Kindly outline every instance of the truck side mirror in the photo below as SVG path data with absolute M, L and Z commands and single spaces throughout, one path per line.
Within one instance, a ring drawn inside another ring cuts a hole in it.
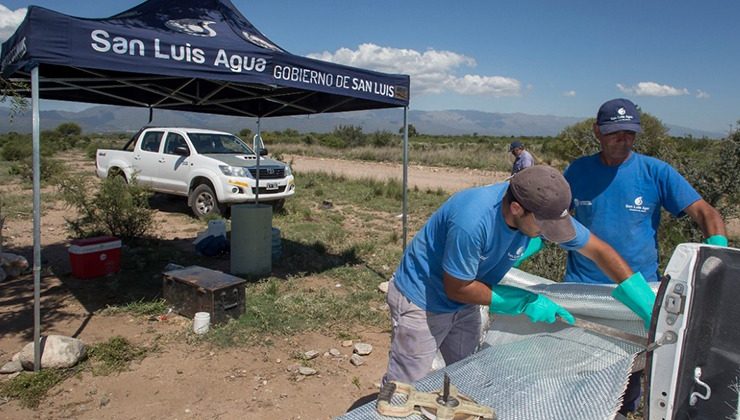
M 174 152 L 176 155 L 185 156 L 189 156 L 190 154 L 189 150 L 187 146 L 177 146 L 176 148 L 175 146 Z
M 259 155 L 262 156 L 266 156 L 268 154 L 268 150 L 265 148 L 261 148 L 259 151 Z

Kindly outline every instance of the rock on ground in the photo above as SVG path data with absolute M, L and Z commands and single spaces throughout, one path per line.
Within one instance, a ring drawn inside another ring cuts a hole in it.
M 41 368 L 67 368 L 75 365 L 86 356 L 86 345 L 80 340 L 70 337 L 58 335 L 50 335 L 41 339 L 42 345 Z M 24 369 L 29 370 L 34 370 L 34 343 L 32 342 L 26 345 L 21 352 L 20 357 L 20 361 Z

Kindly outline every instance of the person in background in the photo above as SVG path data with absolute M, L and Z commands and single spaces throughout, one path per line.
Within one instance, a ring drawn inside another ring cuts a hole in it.
M 571 324 L 575 321 L 570 313 L 546 297 L 518 288 L 498 284 L 527 247 L 531 238 L 544 237 L 567 250 L 576 251 L 593 260 L 610 278 L 619 283 L 636 275 L 613 249 L 570 217 L 571 194 L 567 183 L 557 169 L 538 164 L 514 174 L 508 182 L 464 190 L 452 196 L 431 216 L 406 249 L 399 266 L 389 282 L 387 298 L 393 324 L 387 371 L 382 382 L 393 381 L 412 383 L 430 373 L 436 352 L 440 351 L 447 365 L 471 355 L 479 342 L 481 318 L 478 305 L 486 305 L 492 313 L 512 315 L 525 314 L 534 322 L 554 322 L 558 316 Z M 634 311 L 643 314 L 652 309 L 656 296 L 646 284 L 647 291 L 634 288 L 622 291 L 616 298 Z
M 658 231 L 662 207 L 678 218 L 686 213 L 698 224 L 705 237 L 705 242 L 712 245 L 727 246 L 725 225 L 718 211 L 706 202 L 686 180 L 666 162 L 632 151 L 637 134 L 641 132 L 640 114 L 635 104 L 628 100 L 620 98 L 607 101 L 599 108 L 593 131 L 600 144 L 601 152 L 574 160 L 566 169 L 564 175 L 572 191 L 572 206 L 574 218 L 614 248 L 636 272 L 641 273 L 649 283 L 658 281 Z M 575 252 L 568 252 L 565 282 L 594 283 L 612 283 L 610 279 L 590 260 Z M 640 397 L 640 372 L 632 375 L 620 412 L 624 414 L 636 410 Z
M 530 167 L 534 165 L 534 160 L 532 156 L 529 152 L 525 150 L 523 143 L 519 141 L 515 141 L 510 144 L 509 152 L 513 154 L 515 158 L 512 168 L 511 174 L 514 174 L 526 168 Z

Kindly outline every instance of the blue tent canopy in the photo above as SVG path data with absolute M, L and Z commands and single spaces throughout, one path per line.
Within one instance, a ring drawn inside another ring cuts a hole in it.
M 73 17 L 35 6 L 29 7 L 27 15 L 14 35 L 3 44 L 0 57 L 1 73 L 8 80 L 30 80 L 30 68 L 38 66 L 40 73 L 40 98 L 51 99 L 257 117 L 309 114 L 407 106 L 409 102 L 409 76 L 387 74 L 330 63 L 290 54 L 267 38 L 239 12 L 229 0 L 150 0 L 109 18 L 93 19 Z

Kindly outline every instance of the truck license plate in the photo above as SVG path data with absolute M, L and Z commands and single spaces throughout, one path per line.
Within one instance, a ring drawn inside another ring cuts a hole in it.
M 269 190 L 277 190 L 278 188 L 278 184 L 276 183 L 267 183 L 266 189 Z

